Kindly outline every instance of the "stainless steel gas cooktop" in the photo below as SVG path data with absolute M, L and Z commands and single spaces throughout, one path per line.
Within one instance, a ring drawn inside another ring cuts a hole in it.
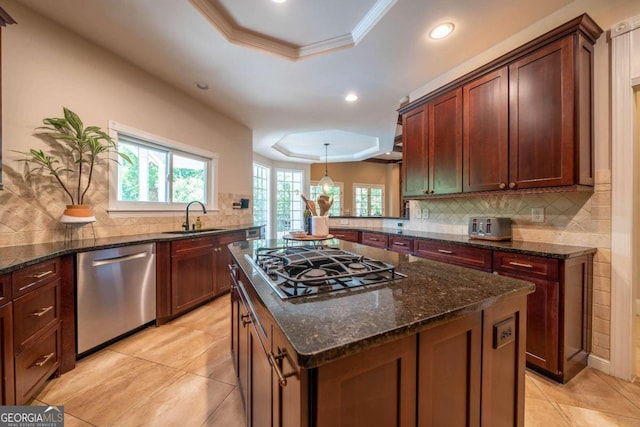
M 257 265 L 267 278 L 269 283 L 279 296 L 284 299 L 294 297 L 314 295 L 334 291 L 345 290 L 368 285 L 379 284 L 398 279 L 405 278 L 403 274 L 396 272 L 394 266 L 386 263 L 349 252 L 338 248 L 324 247 L 293 246 L 293 247 L 259 248 L 251 262 Z

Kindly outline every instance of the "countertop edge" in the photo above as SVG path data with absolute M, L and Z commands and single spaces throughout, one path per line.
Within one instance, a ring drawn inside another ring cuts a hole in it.
M 337 226 L 329 226 L 331 230 L 357 231 L 384 234 L 391 236 L 401 236 L 417 240 L 437 242 L 477 248 L 495 250 L 526 255 L 540 256 L 563 260 L 596 253 L 598 248 L 576 246 L 554 243 L 521 241 L 515 240 L 504 242 L 498 242 L 489 240 L 471 239 L 467 236 L 428 232 L 421 232 L 413 230 L 400 230 L 388 228 L 368 227 L 347 227 L 339 225 Z M 515 242 L 516 244 L 542 245 L 553 247 L 557 247 L 570 250 L 562 252 L 553 252 L 528 248 L 510 247 L 507 245 Z
M 234 232 L 263 227 L 265 225 L 251 224 L 249 225 L 229 226 L 215 230 L 202 232 L 192 232 L 181 234 L 162 233 L 164 232 L 135 235 L 116 236 L 96 239 L 86 239 L 67 243 L 63 242 L 47 242 L 35 244 L 15 246 L 0 247 L 0 251 L 9 249 L 16 250 L 40 247 L 44 247 L 41 254 L 34 254 L 14 263 L 0 268 L 0 275 L 4 275 L 28 266 L 36 264 L 43 261 L 61 256 L 96 250 L 150 243 L 167 242 L 190 239 L 196 237 L 207 237 L 227 234 Z M 12 258 L 21 258 L 17 255 Z M 45 247 L 51 247 L 49 250 Z

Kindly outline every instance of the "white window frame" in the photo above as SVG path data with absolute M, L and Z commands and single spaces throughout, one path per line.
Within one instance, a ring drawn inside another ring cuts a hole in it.
M 285 172 L 299 173 L 301 176 L 301 186 L 300 191 L 303 193 L 306 187 L 307 177 L 304 169 L 299 169 L 288 167 L 275 167 L 273 171 L 273 192 L 274 196 L 272 204 L 273 208 L 272 216 L 273 220 L 273 225 L 272 232 L 274 237 L 278 238 L 278 201 L 277 199 L 278 195 L 278 180 L 277 176 L 279 172 Z M 304 209 L 302 205 L 303 202 L 299 194 L 294 194 L 292 201 L 296 202 L 300 204 L 300 218 L 298 227 L 292 226 L 293 228 L 302 229 L 303 225 L 303 215 Z M 283 230 L 283 234 L 286 234 L 287 230 Z M 296 212 L 294 209 L 292 212 Z
M 154 147 L 167 150 L 176 154 L 187 156 L 194 156 L 207 161 L 208 165 L 207 175 L 208 179 L 207 186 L 207 201 L 206 206 L 208 211 L 218 211 L 218 181 L 217 176 L 219 155 L 213 152 L 188 145 L 144 131 L 109 120 L 109 134 L 118 145 L 120 134 L 126 135 Z M 121 213 L 126 214 L 136 213 L 183 212 L 188 203 L 143 202 L 118 201 L 118 176 L 119 160 L 116 153 L 111 152 L 109 166 L 109 195 L 108 212 L 115 214 Z
M 353 197 L 353 215 L 356 215 L 357 210 L 356 201 L 356 188 L 382 189 L 382 209 L 381 216 L 383 217 L 385 214 L 385 210 L 386 186 L 382 184 L 371 184 L 357 183 L 353 183 L 353 189 L 352 193 Z M 371 201 L 369 196 L 369 210 L 371 210 Z M 368 216 L 372 216 L 370 211 Z
M 345 206 L 344 201 L 344 183 L 342 182 L 334 182 L 334 187 L 338 187 L 339 188 L 340 198 L 340 207 L 339 211 L 340 211 L 338 216 L 342 216 L 343 215 Z M 319 181 L 310 181 L 309 190 L 309 196 L 311 196 L 311 187 L 313 186 L 317 186 L 319 185 Z
M 254 178 L 253 173 L 253 167 L 257 165 L 258 166 L 264 168 L 268 171 L 267 184 L 267 222 L 265 225 L 265 237 L 270 237 L 273 224 L 273 215 L 274 205 L 272 196 L 274 192 L 273 189 L 274 177 L 273 168 L 270 166 L 254 160 L 252 163 L 252 182 Z M 255 196 L 254 198 L 253 206 L 255 207 Z M 254 220 L 255 223 L 255 217 Z

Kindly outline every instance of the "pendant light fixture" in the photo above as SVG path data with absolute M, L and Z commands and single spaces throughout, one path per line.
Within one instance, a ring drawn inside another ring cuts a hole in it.
M 319 181 L 319 184 L 321 188 L 323 193 L 325 194 L 332 190 L 334 186 L 334 182 L 332 180 L 328 175 L 327 159 L 328 157 L 328 149 L 329 143 L 324 143 L 325 147 L 325 174 L 323 178 Z

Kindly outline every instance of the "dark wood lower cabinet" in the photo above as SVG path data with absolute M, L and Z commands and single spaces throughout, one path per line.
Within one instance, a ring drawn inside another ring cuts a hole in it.
M 532 282 L 537 286 L 535 292 L 529 295 L 527 301 L 528 310 L 526 352 L 527 366 L 563 383 L 568 381 L 587 365 L 587 360 L 591 345 L 592 265 L 592 254 L 560 260 L 494 251 L 494 270 L 499 274 Z
M 524 392 L 526 295 L 509 297 L 484 310 L 416 331 L 414 335 L 405 336 L 310 369 L 300 368 L 296 362 L 296 353 L 269 313 L 252 294 L 251 285 L 241 269 L 233 269 L 235 280 L 232 291 L 232 354 L 244 403 L 248 426 L 281 426 L 285 427 L 338 426 L 524 426 Z
M 319 367 L 317 371 L 317 402 L 316 425 L 320 427 L 345 426 L 406 426 L 415 425 L 416 396 L 416 336 L 410 336 Z
M 482 345 L 482 313 L 478 312 L 452 321 L 444 325 L 427 330 L 419 334 L 418 383 L 418 426 L 478 426 L 480 421 L 480 413 Z
M 226 245 L 245 239 L 245 231 L 240 232 L 233 232 L 212 236 L 206 236 L 174 241 L 168 245 L 159 243 L 157 253 L 157 293 L 158 297 L 157 306 L 158 312 L 157 316 L 159 325 L 165 322 L 169 319 L 187 311 L 213 298 L 230 290 L 231 284 L 228 269 L 231 259 Z M 164 266 L 170 265 L 169 270 Z
M 14 380 L 14 361 L 13 338 L 13 318 L 12 303 L 10 302 L 0 306 L 0 344 L 2 347 L 0 350 L 0 394 L 0 405 L 15 405 Z

